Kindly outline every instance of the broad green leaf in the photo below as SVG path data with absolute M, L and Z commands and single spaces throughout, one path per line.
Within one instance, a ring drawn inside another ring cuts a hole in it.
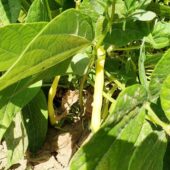
M 31 24 L 13 24 L 2 27 L 0 27 L 0 71 L 3 71 L 9 68 L 19 57 L 22 52 L 26 47 L 39 32 L 45 27 L 46 23 L 33 23 Z
M 128 170 L 150 170 L 162 170 L 163 168 L 163 160 L 167 145 L 167 141 L 166 136 L 164 131 L 160 132 L 156 131 L 158 132 L 153 132 L 146 137 L 143 141 L 135 150 L 132 157 L 129 165 Z
M 7 170 L 11 166 L 14 164 L 18 163 L 19 161 L 24 159 L 24 156 L 28 146 L 28 140 L 25 127 L 23 123 L 22 116 L 23 115 L 19 112 L 15 117 L 12 122 L 8 130 L 5 134 L 5 139 L 7 147 L 7 165 L 5 169 Z
M 29 22 L 35 22 L 46 21 L 50 21 L 51 19 L 51 15 L 48 3 L 48 0 L 34 0 L 28 12 L 26 20 L 27 24 Z
M 134 144 L 136 141 L 141 130 L 143 122 L 144 122 L 145 113 L 143 109 L 140 109 L 142 110 L 136 108 L 134 111 L 132 111 L 128 114 L 117 124 L 116 125 L 112 122 L 108 125 L 107 125 L 102 128 L 92 137 L 88 143 L 81 147 L 71 160 L 71 164 L 70 169 L 73 170 L 78 170 L 76 169 L 83 170 L 118 170 L 127 170 L 128 168 L 128 164 L 130 160 L 132 154 L 135 148 Z
M 45 27 L 30 43 L 22 53 L 18 59 L 7 71 L 0 79 L 0 90 L 1 90 L 14 83 L 22 79 L 34 74 L 38 73 L 51 67 L 69 58 L 77 53 L 84 48 L 90 45 L 93 38 L 93 30 L 90 18 L 85 15 L 81 14 L 78 10 L 71 9 L 64 12 L 49 23 Z
M 106 43 L 115 45 L 116 46 L 122 46 L 126 45 L 131 42 L 135 40 L 139 40 L 144 38 L 143 37 L 148 35 L 151 32 L 152 28 L 152 23 L 145 22 L 139 21 L 127 21 L 126 25 L 124 30 L 123 27 L 124 23 L 117 23 L 113 24 L 111 33 L 108 33 L 108 34 L 105 40 Z
M 19 0 L 0 0 L 0 19 L 4 25 L 11 23 L 11 22 L 14 23 L 17 21 L 21 8 L 21 1 Z
M 38 83 L 33 84 L 27 88 L 21 90 L 29 81 L 29 79 L 25 79 L 5 89 L 0 92 L 0 132 L 0 141 L 1 141 L 4 134 L 10 125 L 13 119 L 17 113 L 21 111 L 22 107 L 24 107 L 28 102 L 32 100 L 32 99 L 38 92 L 39 91 L 42 84 L 42 81 L 36 82 Z
M 169 121 L 170 119 L 170 73 L 169 75 L 165 80 L 162 85 L 161 91 L 160 94 L 161 103 L 162 109 L 163 109 L 165 114 Z
M 142 86 L 137 84 L 126 88 L 125 90 L 120 93 L 117 99 L 114 111 L 112 111 L 114 112 L 109 114 L 112 114 L 108 117 L 108 121 L 113 121 L 112 118 L 116 121 L 118 121 L 127 114 L 138 106 L 139 106 L 143 105 L 146 100 L 147 102 L 147 94 L 146 89 Z
M 150 84 L 149 85 L 150 94 L 150 98 L 153 102 L 154 101 L 159 97 L 160 93 L 160 92 L 162 85 L 163 82 L 170 73 L 169 64 L 170 66 L 170 50 L 168 50 L 159 61 L 155 67 L 155 68 L 151 76 Z
M 153 47 L 154 48 L 158 49 L 163 48 L 169 46 L 170 46 L 170 23 L 166 22 L 161 21 L 163 22 L 158 22 L 156 23 L 152 32 L 147 38 L 146 36 L 146 42 L 150 43 Z
M 48 115 L 46 99 L 44 93 L 43 95 L 43 91 L 40 91 L 32 101 L 24 107 L 22 111 L 23 115 L 23 118 L 27 133 L 29 142 L 29 148 L 31 152 L 35 152 L 39 149 L 41 148 L 46 136 L 48 124 Z

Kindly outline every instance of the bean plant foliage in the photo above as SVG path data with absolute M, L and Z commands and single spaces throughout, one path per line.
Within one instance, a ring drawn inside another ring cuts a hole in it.
M 168 170 L 170 162 L 169 154 L 170 118 L 170 13 L 169 1 L 163 0 L 86 0 L 0 0 L 0 122 L 0 141 L 5 141 L 7 146 L 7 162 L 6 169 L 19 162 L 28 150 L 34 153 L 41 148 L 45 140 L 50 117 L 48 105 L 49 100 L 44 90 L 44 84 L 57 76 L 61 77 L 68 76 L 76 77 L 80 93 L 88 86 L 94 87 L 94 92 L 90 127 L 92 135 L 78 150 L 71 159 L 69 168 L 73 170 Z M 83 98 L 80 94 L 80 106 L 83 110 L 80 114 L 84 115 Z

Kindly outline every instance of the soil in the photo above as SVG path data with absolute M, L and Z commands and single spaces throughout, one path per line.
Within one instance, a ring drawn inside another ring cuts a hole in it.
M 49 127 L 46 140 L 44 145 L 41 150 L 39 150 L 37 154 L 32 154 L 28 152 L 27 153 L 24 160 L 20 161 L 20 163 L 16 165 L 9 169 L 12 170 L 68 170 L 69 168 L 69 163 L 71 158 L 83 142 L 89 135 L 89 130 L 85 130 L 81 120 L 77 122 L 72 124 L 65 125 L 61 130 L 50 127 Z M 1 142 L 3 143 L 0 146 L 0 170 L 1 170 L 5 169 L 6 161 L 6 149 L 5 142 Z

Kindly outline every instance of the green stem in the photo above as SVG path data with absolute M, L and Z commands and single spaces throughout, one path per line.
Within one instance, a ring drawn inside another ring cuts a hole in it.
M 82 114 L 84 111 L 84 106 L 83 97 L 83 93 L 84 85 L 87 79 L 87 74 L 83 75 L 83 76 L 80 83 L 79 94 L 79 98 L 80 110 Z
M 109 105 L 110 101 L 106 98 L 105 97 L 104 105 L 102 113 L 102 117 L 105 121 L 106 116 L 107 117 L 109 111 L 108 107 L 109 109 Z M 112 97 L 111 97 L 117 88 L 117 85 L 114 85 L 111 90 L 107 93 L 107 96 L 112 99 Z M 114 106 L 116 102 L 115 103 L 115 99 L 113 103 L 112 101 L 112 105 L 114 102 Z
M 91 60 L 89 64 L 88 68 L 85 74 L 84 76 L 83 74 L 83 76 L 80 83 L 79 94 L 79 98 L 80 110 L 82 114 L 84 111 L 84 106 L 83 97 L 83 93 L 84 85 L 87 79 L 90 68 L 93 66 L 94 62 L 94 58 L 92 55 Z
M 109 73 L 110 72 L 105 71 L 106 76 L 110 79 L 109 80 L 114 82 L 120 89 L 124 90 L 125 89 L 125 85 L 118 81 L 114 76 Z

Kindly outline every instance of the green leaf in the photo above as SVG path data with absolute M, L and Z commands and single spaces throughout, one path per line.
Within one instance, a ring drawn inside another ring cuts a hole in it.
M 9 22 L 15 23 L 17 21 L 21 8 L 21 1 L 19 0 L 0 0 L 0 19 L 4 25 L 11 23 Z
M 146 68 L 152 68 L 153 67 L 154 69 L 155 66 L 161 58 L 163 55 L 163 53 L 161 52 L 159 53 L 153 53 L 155 54 L 148 53 L 146 54 L 145 67 Z
M 113 24 L 111 33 L 108 33 L 108 34 L 105 40 L 106 43 L 115 45 L 116 46 L 122 46 L 126 45 L 130 42 L 135 41 L 133 40 L 138 40 L 143 39 L 143 37 L 148 35 L 151 32 L 152 28 L 152 23 L 145 22 L 141 21 L 135 21 L 137 22 L 131 21 L 127 21 L 125 28 L 124 30 L 123 27 L 124 23 L 117 23 Z
M 144 105 L 143 104 L 147 99 L 147 94 L 146 89 L 142 86 L 137 84 L 126 88 L 125 90 L 120 93 L 117 99 L 114 111 L 112 111 L 114 112 L 109 114 L 112 114 L 108 117 L 108 121 L 113 121 L 112 119 L 116 120 L 114 121 L 119 121 L 123 117 L 138 106 Z
M 85 14 L 90 16 L 93 20 L 93 21 L 97 21 L 98 17 L 101 15 L 103 15 L 107 7 L 107 4 L 108 0 L 96 0 L 98 1 L 92 0 L 85 0 L 81 3 L 80 8 L 80 10 Z
M 160 94 L 160 92 L 162 85 L 163 82 L 170 73 L 169 64 L 170 66 L 170 50 L 166 51 L 162 58 L 159 61 L 155 67 L 155 68 L 151 76 L 151 78 L 149 86 L 150 99 L 153 101 L 156 101 Z
M 29 9 L 26 19 L 27 24 L 29 22 L 35 22 L 46 21 L 50 21 L 51 19 L 51 15 L 48 3 L 48 0 L 34 0 L 32 4 Z
M 110 169 L 119 170 L 127 170 L 129 161 L 134 150 L 135 149 L 134 144 L 136 141 L 141 130 L 143 122 L 144 122 L 145 113 L 143 109 L 140 109 L 142 110 L 136 108 L 134 111 L 132 111 L 127 115 L 116 125 L 113 122 L 106 126 L 102 128 L 92 137 L 88 143 L 83 146 L 79 150 L 74 156 L 71 161 L 71 164 L 70 169 L 73 170 L 78 170 L 76 169 L 83 170 L 87 169 L 92 170 L 112 170 Z
M 146 137 L 143 141 L 135 150 L 132 157 L 129 165 L 128 170 L 136 170 L 136 168 L 139 170 L 161 170 L 163 169 L 163 160 L 167 145 L 167 141 L 166 136 L 164 131 L 160 132 L 156 131 L 158 132 L 153 132 Z
M 90 60 L 87 54 L 85 53 L 79 53 L 73 57 L 71 63 L 71 69 L 72 69 L 74 74 L 79 75 L 81 75 L 79 76 L 83 75 L 88 65 Z
M 23 159 L 28 146 L 28 140 L 25 127 L 24 126 L 22 119 L 22 114 L 19 112 L 15 117 L 10 126 L 8 130 L 5 134 L 5 139 L 7 147 L 7 165 L 5 169 L 7 170 L 9 168 L 14 164 L 18 163 L 19 161 Z
M 170 119 L 170 74 L 165 80 L 162 85 L 162 86 L 160 94 L 161 103 L 162 109 L 163 109 L 165 114 L 169 121 Z
M 161 21 L 163 22 L 158 22 L 156 23 L 152 32 L 147 38 L 146 36 L 146 42 L 150 43 L 153 47 L 153 48 L 158 49 L 163 48 L 169 46 L 170 46 L 170 31 L 169 26 L 170 28 L 170 23 L 166 22 L 165 22 Z
M 133 18 L 140 21 L 149 21 L 153 20 L 156 16 L 156 14 L 154 12 L 150 11 L 141 10 L 137 10 L 137 12 L 136 10 L 134 14 L 133 12 Z
M 49 23 L 45 27 L 30 43 L 22 53 L 18 59 L 7 71 L 0 79 L 0 90 L 1 90 L 14 83 L 22 79 L 34 74 L 38 73 L 51 67 L 69 58 L 77 53 L 84 48 L 91 44 L 91 42 L 93 39 L 93 30 L 90 18 L 85 15 L 81 14 L 78 10 L 71 9 L 64 12 Z
M 22 107 L 24 107 L 38 92 L 39 91 L 42 84 L 42 81 L 36 82 L 38 83 L 33 84 L 27 88 L 21 90 L 29 81 L 29 79 L 25 79 L 9 87 L 2 91 L 0 91 L 0 120 L 1 118 L 0 125 L 0 141 L 1 141 L 4 134 L 10 125 L 13 119 L 17 113 L 21 111 Z
M 19 57 L 22 52 L 26 47 L 32 40 L 42 29 L 46 24 L 47 23 L 33 23 L 31 24 L 13 24 L 2 27 L 0 27 L 0 67 L 0 71 L 3 71 L 9 68 Z
M 35 152 L 39 149 L 40 149 L 42 145 L 44 142 L 46 136 L 48 124 L 48 115 L 46 99 L 44 93 L 43 95 L 43 91 L 39 91 L 39 92 L 33 100 L 23 108 L 22 112 L 23 114 L 23 118 L 26 129 L 28 135 L 29 143 L 29 148 L 31 152 Z
M 125 4 L 127 9 L 127 13 L 131 13 L 130 12 L 135 10 L 138 9 L 144 9 L 150 4 L 151 0 L 142 0 L 138 1 L 134 0 L 125 0 Z

